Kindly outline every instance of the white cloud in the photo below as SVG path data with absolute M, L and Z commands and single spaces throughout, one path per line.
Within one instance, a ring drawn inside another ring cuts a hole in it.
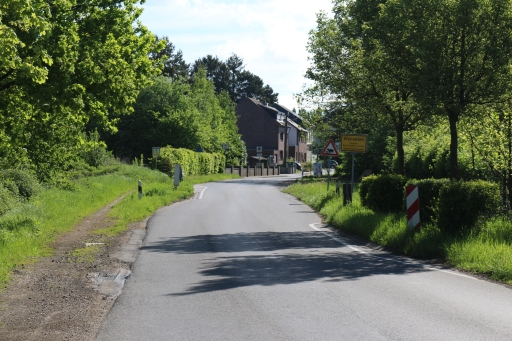
M 278 93 L 280 102 L 291 107 L 295 105 L 291 94 L 300 92 L 305 81 L 302 77 L 308 66 L 306 46 L 308 39 L 308 32 L 316 27 L 316 13 L 322 10 L 329 11 L 332 7 L 331 0 L 269 0 L 265 1 L 247 0 L 148 0 L 143 6 L 145 10 L 140 20 L 152 31 L 160 36 L 165 35 L 182 51 L 186 61 L 190 63 L 209 54 L 215 55 L 224 60 L 234 53 L 243 58 L 247 70 L 259 76 Z

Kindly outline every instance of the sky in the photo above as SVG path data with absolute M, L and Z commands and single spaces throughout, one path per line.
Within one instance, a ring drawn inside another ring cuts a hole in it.
M 316 13 L 323 11 L 330 12 L 332 7 L 331 0 L 148 0 L 141 6 L 145 9 L 140 20 L 151 31 L 159 36 L 168 36 L 170 41 L 183 53 L 184 60 L 191 65 L 194 61 L 210 54 L 224 60 L 234 53 L 243 59 L 246 70 L 262 78 L 263 82 L 271 86 L 273 90 L 279 94 L 279 103 L 290 108 L 297 108 L 293 95 L 301 92 L 307 80 L 303 76 L 309 65 L 308 56 L 306 49 L 309 31 L 316 28 Z

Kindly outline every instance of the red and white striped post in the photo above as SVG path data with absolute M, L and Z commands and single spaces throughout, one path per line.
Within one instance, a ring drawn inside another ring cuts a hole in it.
M 414 229 L 418 228 L 420 224 L 419 201 L 419 192 L 417 186 L 412 185 L 406 187 L 406 202 L 407 210 L 408 226 L 410 229 Z

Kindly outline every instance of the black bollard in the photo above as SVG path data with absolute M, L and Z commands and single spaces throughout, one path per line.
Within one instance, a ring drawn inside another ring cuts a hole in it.
M 344 183 L 343 186 L 343 204 L 344 206 L 352 202 L 352 187 L 350 183 Z

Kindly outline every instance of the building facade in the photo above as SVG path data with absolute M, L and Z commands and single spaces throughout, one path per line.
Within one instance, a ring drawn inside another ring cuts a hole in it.
M 301 127 L 302 122 L 298 115 L 279 105 L 271 106 L 266 105 L 255 99 L 249 98 L 244 98 L 237 104 L 236 111 L 238 128 L 247 149 L 249 165 L 253 165 L 263 163 L 271 165 L 284 165 L 285 161 L 285 154 L 291 158 L 300 163 L 307 161 L 307 139 L 308 131 Z M 285 153 L 285 138 L 288 137 L 288 152 Z

